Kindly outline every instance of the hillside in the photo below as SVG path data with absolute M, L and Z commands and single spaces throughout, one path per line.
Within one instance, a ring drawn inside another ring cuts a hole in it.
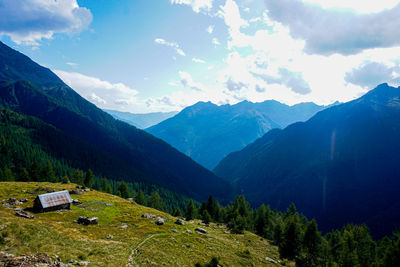
M 192 266 L 196 263 L 208 263 L 212 257 L 218 257 L 222 266 L 281 266 L 268 262 L 265 258 L 279 259 L 279 254 L 277 248 L 270 245 L 268 241 L 253 234 L 246 232 L 240 235 L 226 233 L 226 227 L 213 224 L 206 228 L 207 234 L 200 234 L 195 231 L 198 221 L 186 222 L 183 226 L 175 224 L 176 218 L 162 212 L 138 205 L 131 201 L 107 194 L 95 191 L 91 191 L 81 195 L 70 195 L 75 199 L 81 200 L 82 204 L 72 206 L 71 210 L 66 210 L 35 214 L 35 219 L 28 219 L 15 216 L 12 208 L 0 206 L 0 231 L 2 239 L 0 239 L 0 251 L 18 255 L 45 253 L 54 258 L 58 256 L 61 262 L 67 263 L 72 262 L 81 263 L 88 262 L 89 266 L 140 266 L 147 264 L 154 266 Z M 30 183 L 0 182 L 0 199 L 3 203 L 11 197 L 19 199 L 26 198 L 28 202 L 16 206 L 20 208 L 31 207 L 36 194 L 28 193 L 32 192 L 45 193 L 44 189 L 74 189 L 76 185 L 70 184 Z M 75 223 L 79 216 L 98 217 L 99 224 L 86 226 Z M 147 219 L 140 216 L 144 213 L 155 214 L 168 220 L 165 224 L 159 226 L 154 223 L 154 219 Z M 295 266 L 289 262 L 287 266 Z M 192 233 L 186 231 L 191 229 Z
M 175 116 L 147 129 L 148 132 L 160 138 L 173 146 L 207 168 L 212 169 L 219 163 L 219 161 L 231 152 L 239 150 L 263 135 L 268 131 L 275 128 L 283 128 L 294 122 L 306 120 L 319 111 L 325 108 L 312 103 L 304 103 L 292 106 L 288 106 L 272 100 L 259 103 L 253 103 L 246 101 L 241 102 L 235 105 L 226 105 L 218 106 L 210 102 L 200 102 L 183 110 Z
M 212 194 L 218 197 L 230 191 L 230 186 L 222 180 L 161 140 L 156 138 L 145 132 L 115 119 L 81 97 L 64 83 L 53 73 L 49 70 L 40 66 L 22 54 L 0 43 L 0 107 L 12 110 L 25 115 L 33 116 L 50 125 L 79 142 L 92 147 L 92 151 L 99 151 L 99 155 L 104 155 L 104 159 L 97 162 L 90 160 L 91 155 L 86 155 L 85 168 L 91 168 L 99 175 L 105 175 L 109 178 L 117 180 L 136 181 L 157 184 L 193 198 L 201 200 Z M 59 150 L 49 146 L 48 154 L 54 154 L 73 165 L 69 166 L 76 168 L 79 163 L 74 154 L 68 154 L 63 150 Z M 71 147 L 78 147 L 78 143 L 71 143 Z M 100 163 L 107 159 L 105 164 Z
M 359 99 L 321 111 L 307 122 L 294 124 L 281 131 L 269 133 L 241 151 L 230 154 L 215 169 L 216 174 L 235 183 L 237 192 L 243 192 L 252 203 L 268 203 L 274 208 L 283 209 L 293 202 L 307 217 L 315 217 L 323 230 L 338 228 L 347 223 L 367 223 L 374 235 L 379 236 L 389 233 L 398 226 L 400 210 L 400 198 L 398 194 L 400 187 L 400 173 L 398 168 L 400 143 L 400 88 L 391 87 L 386 84 L 382 84 Z
M 106 112 L 114 117 L 114 118 L 125 122 L 140 129 L 144 129 L 150 127 L 176 115 L 178 112 L 175 111 L 171 112 L 157 112 L 140 114 L 136 114 L 128 112 L 124 112 L 113 110 L 103 110 Z

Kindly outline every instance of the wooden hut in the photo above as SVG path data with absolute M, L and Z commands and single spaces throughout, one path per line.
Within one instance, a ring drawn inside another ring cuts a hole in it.
M 35 212 L 43 212 L 59 210 L 64 209 L 70 209 L 70 206 L 72 202 L 72 200 L 68 191 L 64 190 L 65 191 L 61 191 L 55 192 L 39 195 L 36 198 L 34 202 L 34 206 L 33 208 Z

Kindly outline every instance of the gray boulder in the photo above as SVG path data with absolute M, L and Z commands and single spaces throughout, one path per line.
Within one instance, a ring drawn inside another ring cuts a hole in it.
M 98 218 L 96 217 L 89 218 L 87 217 L 80 216 L 76 222 L 79 224 L 86 225 L 94 225 L 98 224 Z
M 162 225 L 165 224 L 166 220 L 166 219 L 159 217 L 157 217 L 155 222 L 157 226 L 158 225 Z
M 180 225 L 184 225 L 185 224 L 184 221 L 185 220 L 179 219 L 175 222 L 175 224 Z
M 196 230 L 195 231 L 199 232 L 200 233 L 205 234 L 208 232 L 204 229 L 199 227 L 194 229 Z

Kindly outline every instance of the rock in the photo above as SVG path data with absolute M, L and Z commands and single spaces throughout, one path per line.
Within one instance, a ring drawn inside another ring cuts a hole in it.
M 0 225 L 0 231 L 8 227 L 7 226 L 7 225 Z
M 18 201 L 22 203 L 28 202 L 28 200 L 24 198 L 23 198 Z
M 267 261 L 272 263 L 277 264 L 280 262 L 278 261 L 277 261 L 271 258 L 267 257 L 264 259 L 267 260 Z
M 134 201 L 134 199 L 132 198 L 127 198 L 128 201 Z
M 113 235 L 107 234 L 106 237 L 108 239 L 113 239 Z
M 129 226 L 125 224 L 119 227 L 122 229 L 127 229 L 128 227 Z
M 194 233 L 190 230 L 185 231 L 190 234 Z
M 205 234 L 208 232 L 204 229 L 199 227 L 194 229 L 196 230 L 195 231 L 199 232 L 200 233 Z
M 206 226 L 206 224 L 202 222 L 201 222 L 197 224 L 201 226 Z
M 15 255 L 4 253 L 5 252 L 0 252 L 0 266 L 60 266 L 58 261 L 55 261 L 48 256 L 47 254 L 43 253 L 39 253 L 35 255 L 13 256 Z
M 166 220 L 166 219 L 159 217 L 157 217 L 155 222 L 157 226 L 158 225 L 162 225 L 165 224 Z
M 34 215 L 27 212 L 23 210 L 17 210 L 15 214 L 17 216 L 29 219 L 34 219 Z
M 177 233 L 179 232 L 175 229 L 172 229 L 172 232 Z
M 224 231 L 224 234 L 230 234 L 230 232 L 228 231 Z
M 84 194 L 86 191 L 84 190 L 73 189 L 75 190 L 71 190 L 70 189 L 69 194 L 80 195 Z
M 156 218 L 157 216 L 153 214 L 151 214 L 145 213 L 140 216 L 143 218 Z
M 89 218 L 87 217 L 80 216 L 77 221 L 78 224 L 89 225 L 94 225 L 98 224 L 98 218 L 96 217 Z
M 80 200 L 74 199 L 72 200 L 72 204 L 77 205 L 83 204 L 82 203 Z
M 187 245 L 182 245 L 183 248 L 189 248 L 191 246 Z
M 19 202 L 16 198 L 9 198 L 7 201 L 3 202 L 3 206 L 8 208 L 12 208 L 13 207 L 20 204 L 20 200 Z
M 82 261 L 77 264 L 80 266 L 88 266 L 89 262 L 90 261 Z
M 180 225 L 184 225 L 185 224 L 184 221 L 185 220 L 179 219 L 175 222 L 175 224 Z

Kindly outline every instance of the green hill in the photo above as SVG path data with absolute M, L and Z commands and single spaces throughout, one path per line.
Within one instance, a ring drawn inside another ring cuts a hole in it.
M 15 216 L 15 211 L 10 207 L 0 206 L 0 251 L 16 255 L 26 255 L 40 253 L 45 253 L 54 258 L 58 256 L 61 262 L 67 263 L 71 262 L 84 264 L 86 260 L 90 266 L 139 266 L 147 264 L 154 266 L 193 266 L 197 263 L 209 263 L 212 257 L 217 257 L 223 266 L 282 266 L 267 261 L 266 257 L 277 260 L 279 256 L 277 247 L 271 245 L 267 240 L 248 232 L 239 235 L 226 233 L 227 227 L 213 224 L 208 227 L 202 226 L 208 233 L 202 234 L 195 231 L 199 221 L 190 221 L 181 226 L 174 223 L 177 218 L 161 212 L 112 195 L 96 191 L 91 191 L 81 195 L 71 195 L 72 198 L 80 200 L 83 204 L 77 205 L 72 205 L 71 210 L 66 210 L 35 214 L 34 220 Z M 0 199 L 3 203 L 10 198 L 26 198 L 28 202 L 18 205 L 18 209 L 32 207 L 34 199 L 38 193 L 45 193 L 44 189 L 69 190 L 76 188 L 74 184 L 0 182 Z M 98 217 L 98 225 L 83 226 L 74 222 L 79 216 Z M 142 213 L 149 213 L 168 219 L 164 225 L 156 225 L 153 219 L 141 218 Z M 286 266 L 294 266 L 291 262 Z

